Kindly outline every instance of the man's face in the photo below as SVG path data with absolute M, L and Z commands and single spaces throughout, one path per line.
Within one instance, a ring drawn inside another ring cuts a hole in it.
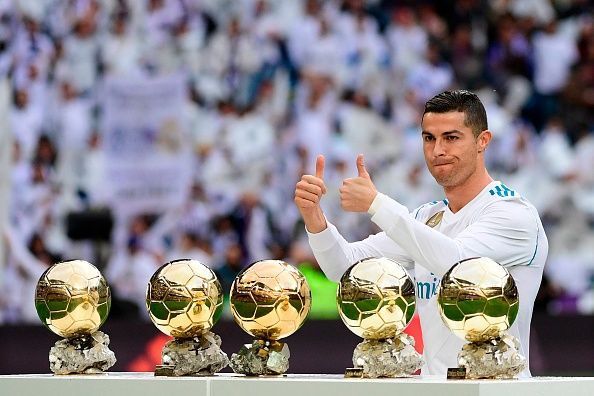
M 461 112 L 449 112 L 447 113 L 425 113 L 422 122 L 422 135 L 424 155 L 429 171 L 442 187 L 455 187 L 463 184 L 477 169 L 480 163 L 478 153 L 483 151 L 490 138 L 490 132 L 484 132 L 475 139 L 471 128 L 464 124 L 465 115 Z

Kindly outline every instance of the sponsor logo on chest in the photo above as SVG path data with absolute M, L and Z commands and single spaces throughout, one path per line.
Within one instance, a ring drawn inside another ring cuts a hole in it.
M 432 298 L 437 294 L 441 280 L 432 273 L 424 279 L 420 280 L 416 282 L 416 298 L 423 300 L 428 300 Z

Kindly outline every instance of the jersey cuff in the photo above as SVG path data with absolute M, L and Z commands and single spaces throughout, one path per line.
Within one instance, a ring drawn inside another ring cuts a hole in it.
M 394 225 L 394 215 L 404 217 L 409 216 L 408 208 L 387 196 L 382 194 L 381 193 L 380 201 L 376 211 L 371 217 L 371 221 L 377 225 L 384 231 L 389 231 Z M 376 199 L 380 196 L 379 193 Z
M 335 226 L 326 220 L 327 225 L 326 229 L 318 233 L 310 233 L 305 226 L 305 228 L 308 238 L 310 246 L 313 251 L 322 251 L 330 249 L 336 242 L 336 239 L 333 234 L 336 229 Z
M 385 195 L 379 192 L 378 191 L 368 210 L 368 214 L 372 216 L 376 213 L 381 206 L 383 201 L 382 197 L 386 197 Z

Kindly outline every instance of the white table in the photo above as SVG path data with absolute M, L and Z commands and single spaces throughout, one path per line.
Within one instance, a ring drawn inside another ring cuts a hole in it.
M 100 375 L 82 375 L 56 376 L 49 374 L 19 375 L 0 375 L 0 395 L 38 396 L 49 395 L 114 396 L 118 395 L 131 396 L 219 396 L 223 395 L 272 396 L 379 396 L 383 395 L 398 396 L 406 395 L 427 396 L 594 396 L 594 377 L 540 377 L 516 380 L 447 380 L 441 377 L 423 376 L 405 379 L 346 379 L 339 375 L 289 375 L 281 377 L 247 377 L 231 374 L 221 374 L 211 377 L 156 377 L 151 373 L 108 373 Z

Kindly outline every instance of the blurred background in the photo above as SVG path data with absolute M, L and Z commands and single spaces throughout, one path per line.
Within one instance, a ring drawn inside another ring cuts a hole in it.
M 288 339 L 292 351 L 291 372 L 343 372 L 358 340 L 339 322 L 334 300 L 336 285 L 324 278 L 311 254 L 292 195 L 301 174 L 313 172 L 317 153 L 327 156 L 325 211 L 347 239 L 355 240 L 377 231 L 366 217 L 340 211 L 338 188 L 344 178 L 356 175 L 355 156 L 364 152 L 368 169 L 379 190 L 413 208 L 444 196 L 426 169 L 421 150 L 420 117 L 426 99 L 448 88 L 465 88 L 476 92 L 485 104 L 494 138 L 486 157 L 491 174 L 528 198 L 540 211 L 551 247 L 533 322 L 531 360 L 533 374 L 594 375 L 594 5 L 589 0 L 289 0 L 1 0 L 0 5 L 0 351 L 0 373 L 48 373 L 48 350 L 58 338 L 43 328 L 32 304 L 36 282 L 47 267 L 60 260 L 84 259 L 96 265 L 106 277 L 113 291 L 113 307 L 104 329 L 110 336 L 118 361 L 115 371 L 153 371 L 166 337 L 150 324 L 144 305 L 147 280 L 162 263 L 175 258 L 196 258 L 215 270 L 226 291 L 241 268 L 258 259 L 278 258 L 300 267 L 312 287 L 313 309 L 303 329 Z M 223 349 L 230 354 L 250 338 L 235 325 L 228 312 L 213 330 L 223 336 Z

